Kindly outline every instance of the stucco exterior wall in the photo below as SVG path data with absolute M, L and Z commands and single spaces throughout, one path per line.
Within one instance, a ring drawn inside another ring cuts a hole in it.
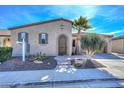
M 29 35 L 30 52 L 31 55 L 34 54 L 41 52 L 44 53 L 49 56 L 53 56 L 58 55 L 58 37 L 61 35 L 65 35 L 67 38 L 67 54 L 70 55 L 71 55 L 72 51 L 72 42 L 71 23 L 61 20 L 62 21 L 57 21 L 43 24 L 27 27 L 17 29 L 13 30 L 11 30 L 12 38 L 13 55 L 14 56 L 20 56 L 22 53 L 21 45 L 16 43 L 18 39 L 18 33 L 21 32 L 27 32 Z M 39 34 L 41 33 L 47 33 L 48 35 L 48 44 L 42 45 L 44 44 L 39 44 Z M 64 29 L 61 29 L 60 25 L 62 24 L 64 25 Z
M 119 39 L 117 40 L 113 40 L 112 43 L 112 52 L 123 53 L 124 53 L 124 39 Z

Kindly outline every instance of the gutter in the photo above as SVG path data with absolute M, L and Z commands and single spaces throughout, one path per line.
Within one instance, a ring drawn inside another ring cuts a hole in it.
M 0 35 L 0 37 L 11 37 L 11 35 Z

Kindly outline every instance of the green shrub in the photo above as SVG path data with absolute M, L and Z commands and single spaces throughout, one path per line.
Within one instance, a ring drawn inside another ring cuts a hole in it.
M 34 60 L 42 61 L 43 60 L 46 58 L 45 55 L 46 54 L 42 54 L 41 52 L 39 53 L 38 53 L 34 56 Z
M 91 59 L 94 54 L 99 52 L 104 49 L 107 44 L 106 41 L 104 41 L 101 37 L 94 33 L 88 33 L 90 34 L 81 37 L 81 46 L 82 50 L 86 53 L 88 59 Z
M 10 47 L 0 47 L 0 62 L 3 62 L 11 58 L 12 56 L 12 48 Z

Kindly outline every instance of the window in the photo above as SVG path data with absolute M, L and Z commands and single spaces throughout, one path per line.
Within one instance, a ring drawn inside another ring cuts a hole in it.
M 73 40 L 73 47 L 75 47 L 75 40 Z
M 26 53 L 30 53 L 30 45 L 28 41 L 28 33 L 24 32 L 20 32 L 19 34 L 18 32 L 18 41 L 22 42 L 22 39 L 25 38 L 26 46 Z
M 24 32 L 20 32 L 19 34 L 18 32 L 18 41 L 22 42 L 22 39 L 25 38 L 25 40 L 28 44 L 28 33 Z
M 44 33 L 40 33 L 42 34 L 39 34 L 39 43 L 42 44 L 48 44 L 48 34 Z
M 9 37 L 8 40 L 9 41 L 10 41 Z

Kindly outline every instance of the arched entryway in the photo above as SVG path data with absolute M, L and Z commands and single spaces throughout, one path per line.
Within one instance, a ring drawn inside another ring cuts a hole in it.
M 58 54 L 61 55 L 66 55 L 67 53 L 67 37 L 64 35 L 60 35 L 58 39 Z

